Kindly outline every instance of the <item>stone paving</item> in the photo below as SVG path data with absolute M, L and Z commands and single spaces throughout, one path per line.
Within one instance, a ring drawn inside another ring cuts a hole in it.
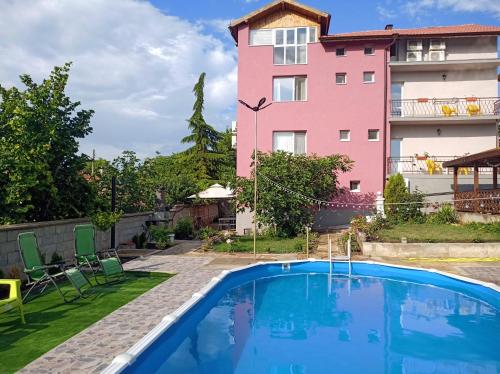
M 126 270 L 176 273 L 175 276 L 152 289 L 34 361 L 19 372 L 24 373 L 98 373 L 110 363 L 115 356 L 126 351 L 146 334 L 166 315 L 174 311 L 222 270 L 246 265 L 256 261 L 291 260 L 297 257 L 296 255 L 260 255 L 256 260 L 250 254 L 226 254 L 206 253 L 198 251 L 192 252 L 199 243 L 192 242 L 183 244 L 180 248 L 173 248 L 169 253 L 164 251 L 127 262 L 124 266 Z M 372 259 L 372 260 L 417 267 L 434 268 L 498 284 L 500 285 L 500 263 L 483 263 L 411 262 L 393 259 Z M 356 256 L 356 260 L 368 260 L 360 256 Z
M 152 329 L 165 315 L 174 311 L 207 283 L 213 277 L 220 273 L 220 269 L 203 267 L 212 261 L 212 257 L 176 256 L 151 256 L 146 258 L 133 260 L 124 265 L 127 270 L 152 271 L 172 273 L 177 274 L 104 318 L 34 361 L 19 372 L 24 373 L 97 373 L 104 369 L 112 360 L 115 356 L 126 351 Z

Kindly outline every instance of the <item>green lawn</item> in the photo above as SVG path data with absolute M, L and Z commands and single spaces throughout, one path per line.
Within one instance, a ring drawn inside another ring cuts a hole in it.
M 496 242 L 500 242 L 500 231 L 491 225 L 471 224 L 460 225 L 444 224 L 411 224 L 399 224 L 387 229 L 383 229 L 378 232 L 379 240 L 375 241 L 390 242 L 400 242 L 402 237 L 406 237 L 409 242 Z
M 0 314 L 0 373 L 11 373 L 20 369 L 38 357 L 104 317 L 172 276 L 172 274 L 139 272 L 127 272 L 127 279 L 119 283 L 96 286 L 88 294 L 87 298 L 77 300 L 66 305 L 54 289 L 31 301 L 25 307 L 27 325 L 23 325 L 20 321 L 19 314 L 13 311 L 5 314 Z M 70 286 L 64 285 L 63 291 L 71 290 Z
M 257 237 L 257 244 L 256 249 L 258 253 L 296 253 L 305 251 L 306 245 L 306 240 L 303 238 L 281 238 L 269 237 Z M 217 252 L 253 252 L 253 236 L 237 237 L 232 244 L 222 243 L 214 245 L 214 250 Z

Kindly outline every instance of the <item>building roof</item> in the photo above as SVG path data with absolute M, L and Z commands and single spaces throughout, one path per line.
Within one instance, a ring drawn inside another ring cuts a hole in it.
M 500 166 L 500 148 L 495 148 L 478 153 L 469 155 L 452 160 L 444 162 L 442 166 L 446 168 L 451 167 L 489 167 Z
M 463 36 L 486 35 L 500 35 L 500 26 L 493 26 L 474 24 L 463 24 L 465 25 L 442 26 L 426 27 L 422 28 L 402 29 L 395 28 L 380 30 L 363 31 L 328 35 L 321 36 L 321 41 L 355 40 L 358 39 L 390 39 L 394 37 L 442 37 Z
M 274 12 L 279 9 L 283 10 L 288 9 L 312 18 L 317 19 L 321 26 L 321 34 L 325 36 L 328 32 L 331 15 L 329 14 L 308 6 L 299 3 L 295 0 L 276 0 L 242 17 L 231 22 L 229 26 L 229 29 L 235 41 L 238 42 L 238 27 Z
M 233 190 L 226 186 L 226 188 L 219 184 L 214 184 L 207 189 L 196 194 L 192 195 L 187 198 L 192 199 L 198 198 L 202 199 L 230 199 L 234 197 Z

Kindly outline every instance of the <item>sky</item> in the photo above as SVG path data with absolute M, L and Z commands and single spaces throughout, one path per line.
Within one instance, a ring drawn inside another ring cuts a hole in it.
M 82 102 L 82 108 L 96 110 L 92 121 L 93 133 L 80 141 L 80 151 L 90 155 L 95 148 L 97 157 L 112 159 L 125 150 L 133 150 L 142 158 L 152 156 L 157 152 L 168 155 L 186 148 L 179 140 L 188 133 L 186 119 L 190 117 L 194 99 L 192 88 L 201 72 L 207 73 L 205 119 L 218 130 L 229 128 L 235 115 L 237 72 L 237 55 L 235 45 L 227 29 L 229 21 L 265 5 L 267 0 L 0 0 L 0 84 L 5 87 L 20 86 L 19 74 L 29 73 L 37 82 L 47 76 L 55 65 L 61 65 L 68 61 L 73 62 L 67 91 L 72 100 Z M 474 23 L 500 26 L 500 0 L 303 0 L 302 3 L 332 14 L 330 33 L 380 29 L 390 22 L 399 28 Z

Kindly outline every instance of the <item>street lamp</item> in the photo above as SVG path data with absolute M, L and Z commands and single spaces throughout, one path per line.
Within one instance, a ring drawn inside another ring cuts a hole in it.
M 257 150 L 257 113 L 271 105 L 272 103 L 265 105 L 266 99 L 267 98 L 263 97 L 258 102 L 257 106 L 251 106 L 242 100 L 238 100 L 241 104 L 254 112 L 254 129 L 255 127 L 254 136 L 254 215 L 253 219 L 254 223 L 253 236 L 253 244 L 254 258 L 256 258 L 256 246 L 257 224 L 257 163 L 258 159 Z

